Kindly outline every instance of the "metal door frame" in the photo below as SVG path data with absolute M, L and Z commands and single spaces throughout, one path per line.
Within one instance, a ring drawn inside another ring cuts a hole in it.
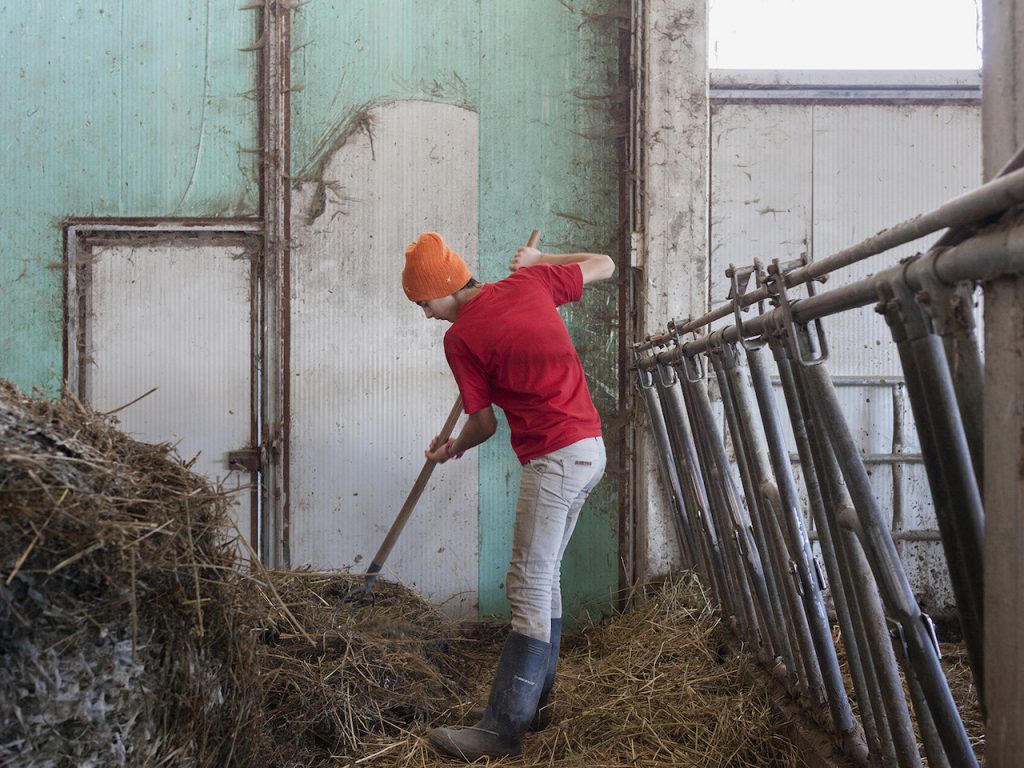
M 264 334 L 263 248 L 262 223 L 255 219 L 240 218 L 219 220 L 203 219 L 75 219 L 64 222 L 63 303 L 63 380 L 66 391 L 80 398 L 87 398 L 84 371 L 86 340 L 86 318 L 91 306 L 88 288 L 91 279 L 92 249 L 97 246 L 204 245 L 241 245 L 251 249 L 255 258 L 250 270 L 250 444 L 258 450 L 260 459 L 250 497 L 249 542 L 262 560 L 266 559 L 267 542 L 264 532 L 269 509 L 263 479 L 267 471 L 265 437 L 268 433 L 263 391 L 266 375 L 262 369 L 266 344 Z

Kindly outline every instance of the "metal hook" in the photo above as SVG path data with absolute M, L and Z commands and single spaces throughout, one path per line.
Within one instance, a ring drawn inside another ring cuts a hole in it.
M 798 335 L 798 325 L 795 321 L 792 309 L 798 301 L 790 301 L 786 290 L 784 272 L 779 260 L 775 259 L 769 269 L 765 284 L 770 293 L 777 299 L 782 315 L 780 330 L 784 333 L 793 357 L 801 366 L 808 367 L 821 364 L 828 359 L 829 351 L 821 320 L 817 319 L 811 321 L 815 327 L 818 354 L 813 353 L 815 345 L 808 329 L 809 323 L 798 324 L 803 333 Z M 805 356 L 801 340 L 805 342 L 809 354 Z M 813 290 L 809 288 L 809 293 L 813 296 Z
M 742 308 L 742 298 L 745 294 L 751 275 L 755 275 L 755 284 L 762 282 L 763 274 L 763 268 L 760 260 L 756 258 L 750 268 L 738 269 L 731 263 L 726 271 L 726 275 L 731 281 L 730 297 L 733 302 L 733 312 L 740 343 L 747 351 L 754 351 L 764 346 L 764 340 L 762 336 L 754 337 L 760 341 L 746 339 L 743 324 L 742 313 L 746 308 Z M 758 309 L 758 315 L 763 314 L 763 300 L 756 302 Z M 742 288 L 739 282 L 742 276 Z
M 643 346 L 639 343 L 633 343 L 632 348 L 634 359 L 634 369 L 637 374 L 637 385 L 638 389 L 642 390 L 651 389 L 654 385 L 653 373 L 648 369 L 643 368 L 641 364 L 641 350 Z
M 674 321 L 670 321 L 668 325 L 669 330 L 673 337 L 674 342 L 679 350 L 679 367 L 682 368 L 685 379 L 692 384 L 704 380 L 706 373 L 705 365 L 699 353 L 691 357 L 686 354 L 685 347 L 679 331 L 679 327 Z M 696 377 L 692 376 L 690 372 L 696 372 Z M 693 334 L 696 340 L 697 334 L 695 330 Z M 688 319 L 683 325 L 689 324 Z
M 670 388 L 676 384 L 678 380 L 675 370 L 672 366 L 659 362 L 657 366 L 658 378 L 662 386 L 666 388 Z

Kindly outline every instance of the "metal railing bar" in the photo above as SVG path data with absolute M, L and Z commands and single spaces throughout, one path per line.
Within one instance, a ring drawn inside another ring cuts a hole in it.
M 877 287 L 879 282 L 890 282 L 902 275 L 912 289 L 918 290 L 930 284 L 935 279 L 952 286 L 964 281 L 991 280 L 1024 272 L 1024 225 L 1002 226 L 981 234 L 947 250 L 930 254 L 890 268 L 876 275 L 840 288 L 803 299 L 792 304 L 793 321 L 801 325 L 824 317 L 878 302 Z M 707 335 L 641 358 L 637 365 L 648 369 L 658 362 L 674 363 L 683 355 L 691 357 L 708 349 Z M 782 308 L 774 308 L 743 324 L 746 336 L 760 336 L 774 328 L 783 316 Z M 737 326 L 731 325 L 721 331 L 724 342 L 740 341 Z
M 923 456 L 919 453 L 861 453 L 861 458 L 864 464 L 898 465 L 903 464 L 916 464 L 923 463 Z M 789 452 L 790 460 L 792 465 L 800 465 L 801 463 L 798 452 Z
M 1024 202 L 1024 169 L 1018 169 L 997 178 L 934 209 L 886 229 L 850 247 L 784 274 L 785 287 L 798 286 L 865 259 L 946 228 L 958 228 L 976 224 L 1019 204 Z M 680 335 L 701 329 L 713 322 L 732 315 L 737 305 L 742 309 L 770 298 L 768 290 L 763 286 L 741 296 L 698 318 L 680 320 L 674 324 Z M 671 337 L 654 337 L 641 347 L 641 352 L 666 341 Z

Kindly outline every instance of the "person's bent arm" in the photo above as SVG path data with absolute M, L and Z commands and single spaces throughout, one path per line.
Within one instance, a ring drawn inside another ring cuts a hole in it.
M 510 271 L 514 272 L 521 268 L 538 264 L 578 264 L 581 268 L 584 284 L 590 283 L 607 279 L 613 275 L 615 268 L 614 262 L 608 255 L 592 253 L 549 254 L 527 246 L 521 246 L 517 251 L 510 264 Z
M 440 440 L 440 436 L 436 436 L 431 442 L 425 453 L 426 458 L 437 463 L 443 463 L 450 458 L 467 450 L 481 444 L 493 436 L 497 429 L 497 421 L 492 407 L 488 406 L 470 414 L 458 435 L 448 450 L 446 450 L 447 441 Z

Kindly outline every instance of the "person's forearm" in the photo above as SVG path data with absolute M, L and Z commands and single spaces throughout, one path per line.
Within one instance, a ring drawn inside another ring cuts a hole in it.
M 577 253 L 555 254 L 541 252 L 539 255 L 539 263 L 555 265 L 573 264 L 588 261 L 602 260 L 607 258 L 606 255 L 593 253 Z
M 615 267 L 614 261 L 607 255 L 603 254 L 582 252 L 561 254 L 544 253 L 535 248 L 527 246 L 521 246 L 517 250 L 509 265 L 510 271 L 514 272 L 520 269 L 538 264 L 555 265 L 563 265 L 578 264 L 582 272 L 584 284 L 607 279 L 614 273 Z
M 425 452 L 425 456 L 432 461 L 439 463 L 443 463 L 484 442 L 496 432 L 497 422 L 492 407 L 487 407 L 469 415 L 467 420 L 459 434 L 454 440 L 442 441 L 441 437 L 437 436 L 433 439 Z
M 477 446 L 489 439 L 496 432 L 496 424 L 494 420 L 493 413 L 485 410 L 475 412 L 469 416 L 466 422 L 453 443 L 450 450 L 452 454 L 461 453 Z M 491 413 L 488 419 L 487 413 Z

